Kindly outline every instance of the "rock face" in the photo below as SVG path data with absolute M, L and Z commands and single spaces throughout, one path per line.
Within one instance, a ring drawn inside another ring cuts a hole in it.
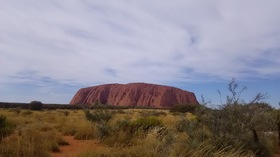
M 182 90 L 181 89 L 168 86 L 157 85 L 153 84 L 139 83 L 132 83 L 128 84 L 108 84 L 90 87 L 80 89 L 75 95 L 71 101 L 70 104 L 74 105 L 79 104 L 83 104 L 90 105 L 96 103 L 98 103 L 119 106 L 135 106 L 150 107 L 167 108 L 177 104 L 198 104 L 198 102 L 194 94 L 194 93 Z

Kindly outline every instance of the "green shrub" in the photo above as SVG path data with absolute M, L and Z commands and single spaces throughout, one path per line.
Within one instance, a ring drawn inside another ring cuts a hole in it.
M 139 111 L 141 117 L 156 116 L 162 116 L 160 115 L 165 116 L 167 113 L 166 112 L 158 110 L 142 110 L 144 111 Z
M 86 119 L 92 122 L 97 122 L 99 123 L 103 121 L 106 122 L 110 120 L 113 116 L 112 113 L 106 110 L 97 110 L 92 113 L 88 110 L 86 110 L 85 113 Z
M 185 105 L 175 105 L 170 108 L 170 112 L 174 112 L 172 113 L 176 112 L 183 113 L 187 112 L 194 113 L 199 106 L 200 105 L 194 104 L 185 104 L 187 105 L 183 104 Z
M 42 110 L 43 108 L 43 103 L 39 101 L 34 101 L 30 102 L 30 109 L 33 110 Z
M 99 138 L 102 138 L 102 142 L 110 146 L 120 146 L 122 147 L 135 145 L 139 139 L 145 138 L 149 133 L 149 131 L 157 127 L 158 127 L 162 128 L 163 124 L 160 120 L 155 117 L 150 116 L 148 117 L 143 117 L 132 121 L 127 119 L 124 119 L 116 122 L 116 124 L 112 126 L 110 126 L 106 123 L 101 123 L 97 124 L 98 134 L 99 132 Z M 155 129 L 159 131 L 161 130 L 159 129 Z
M 154 117 L 153 117 L 149 116 L 151 117 L 147 117 L 136 119 L 136 120 L 131 122 L 129 126 L 132 131 L 136 131 L 140 129 L 144 131 L 147 131 L 155 127 L 162 126 L 162 121 L 161 121 L 158 119 Z
M 102 139 L 107 136 L 110 135 L 111 129 L 111 128 L 107 123 L 103 122 L 98 124 L 97 123 L 98 136 L 101 140 Z

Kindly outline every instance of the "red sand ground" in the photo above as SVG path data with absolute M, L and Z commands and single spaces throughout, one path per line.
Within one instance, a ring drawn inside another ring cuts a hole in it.
M 62 146 L 60 148 L 60 152 L 56 153 L 52 153 L 52 157 L 72 157 L 76 156 L 81 153 L 88 150 L 97 150 L 104 149 L 104 146 L 102 149 L 102 147 L 97 141 L 93 140 L 75 140 L 73 136 L 64 136 L 64 138 L 69 144 L 70 145 Z

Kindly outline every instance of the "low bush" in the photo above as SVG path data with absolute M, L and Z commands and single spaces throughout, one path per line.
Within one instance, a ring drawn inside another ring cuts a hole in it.
M 134 131 L 141 129 L 141 130 L 146 131 L 147 131 L 155 127 L 159 127 L 163 125 L 161 121 L 158 119 L 154 117 L 149 116 L 149 117 L 140 118 L 135 120 L 136 121 L 132 121 L 129 125 L 130 129 Z
M 175 112 L 183 113 L 187 112 L 194 113 L 199 106 L 200 105 L 194 104 L 185 104 L 181 105 L 175 105 L 170 108 L 170 112 L 174 113 Z
M 33 110 L 42 110 L 43 108 L 43 103 L 39 101 L 34 101 L 30 102 L 30 109 Z
M 98 138 L 101 139 L 102 139 L 107 136 L 110 135 L 111 129 L 111 128 L 107 123 L 103 122 L 102 123 L 98 123 L 96 126 L 98 133 Z M 114 134 L 113 136 L 115 136 Z
M 103 121 L 106 122 L 110 120 L 113 116 L 114 115 L 110 112 L 106 110 L 101 110 L 99 109 L 91 113 L 89 110 L 84 111 L 85 113 L 86 119 L 92 122 L 98 122 L 98 123 Z
M 118 121 L 112 126 L 106 125 L 106 123 L 98 124 L 97 125 L 99 136 L 100 137 L 102 138 L 102 142 L 110 146 L 131 146 L 137 144 L 137 141 L 146 137 L 149 133 L 151 131 L 154 129 L 163 127 L 163 123 L 158 118 L 149 116 L 151 117 L 143 117 L 130 121 L 132 120 L 125 119 Z
M 139 113 L 141 117 L 156 116 L 164 116 L 168 114 L 164 111 L 162 110 L 141 110 L 143 111 L 139 111 Z

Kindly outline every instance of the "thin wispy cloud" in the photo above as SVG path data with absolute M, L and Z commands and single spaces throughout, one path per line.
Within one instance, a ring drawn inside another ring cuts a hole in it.
M 106 83 L 149 82 L 154 83 L 203 81 L 216 80 L 228 80 L 234 76 L 242 79 L 259 78 L 280 78 L 280 8 L 280 0 L 253 0 L 245 1 L 239 0 L 217 1 L 196 0 L 179 0 L 171 1 L 153 0 L 129 1 L 123 0 L 119 1 L 63 0 L 59 1 L 53 0 L 43 0 L 39 1 L 33 0 L 22 1 L 18 0 L 11 0 L 7 1 L 0 1 L 0 84 L 10 83 L 35 82 L 45 83 L 44 78 L 58 83 L 72 85 L 93 85 L 99 83 Z

